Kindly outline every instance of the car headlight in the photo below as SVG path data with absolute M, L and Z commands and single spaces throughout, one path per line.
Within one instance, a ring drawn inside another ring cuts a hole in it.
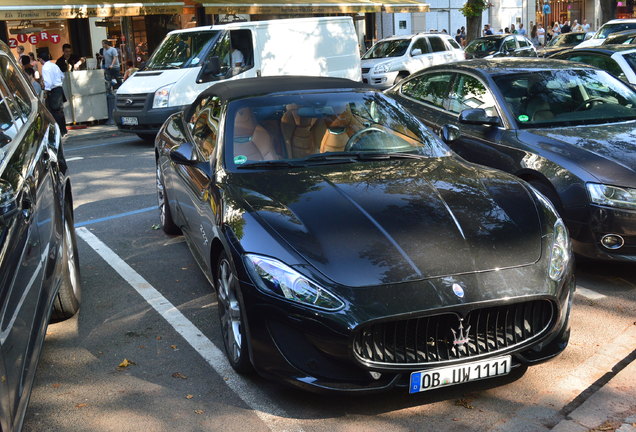
M 550 258 L 549 269 L 549 277 L 555 281 L 559 281 L 562 277 L 568 265 L 571 256 L 569 234 L 562 220 L 558 218 L 554 226 L 553 233 L 553 241 Z
M 383 64 L 379 64 L 374 67 L 374 72 L 377 73 L 384 73 L 392 71 L 393 65 L 392 63 L 381 63 Z
M 334 311 L 343 307 L 344 303 L 339 299 L 330 293 L 290 267 L 277 260 L 256 255 L 249 254 L 244 257 L 247 268 L 258 288 L 267 293 L 272 293 L 292 301 L 317 308 L 330 311 Z
M 168 107 L 168 102 L 171 88 L 174 84 L 170 84 L 160 88 L 156 91 L 154 95 L 153 104 L 152 108 L 164 108 Z
M 605 185 L 603 184 L 588 183 L 586 186 L 592 202 L 596 204 L 621 208 L 636 209 L 636 189 Z

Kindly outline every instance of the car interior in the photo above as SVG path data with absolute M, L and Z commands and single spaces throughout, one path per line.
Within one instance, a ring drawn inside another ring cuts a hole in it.
M 320 106 L 291 103 L 280 106 L 252 107 L 242 107 L 236 111 L 233 133 L 234 157 L 244 158 L 249 161 L 260 161 L 288 159 L 297 159 L 321 153 L 366 150 L 382 150 L 387 141 L 386 136 L 399 136 L 393 146 L 401 146 L 403 150 L 421 144 L 406 127 L 400 131 L 372 122 L 356 113 L 355 104 L 340 103 Z M 365 141 L 364 148 L 353 148 L 351 141 L 353 136 L 357 142 Z M 383 142 L 374 139 L 369 135 L 385 136 Z M 362 131 L 365 136 L 358 139 Z

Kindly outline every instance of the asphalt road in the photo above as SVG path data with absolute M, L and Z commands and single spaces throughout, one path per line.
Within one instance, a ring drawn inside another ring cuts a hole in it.
M 502 379 L 488 380 L 461 387 L 449 387 L 412 396 L 399 391 L 367 396 L 323 396 L 304 393 L 255 376 L 238 377 L 223 359 L 215 293 L 193 260 L 183 238 L 166 236 L 157 226 L 153 148 L 133 135 L 123 137 L 103 135 L 68 141 L 65 150 L 72 176 L 83 293 L 81 310 L 75 318 L 49 326 L 24 427 L 24 431 L 272 431 L 293 430 L 316 431 L 538 431 L 550 429 L 612 376 L 612 369 L 635 349 L 626 339 L 636 328 L 636 274 L 628 265 L 583 263 L 577 266 L 578 289 L 571 318 L 572 335 L 569 347 L 555 360 Z M 127 359 L 129 366 L 119 367 Z

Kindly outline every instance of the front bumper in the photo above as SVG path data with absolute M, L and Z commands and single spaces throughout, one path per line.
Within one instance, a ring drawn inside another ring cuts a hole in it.
M 168 117 L 177 112 L 184 110 L 188 106 L 178 106 L 163 108 L 152 108 L 154 93 L 136 95 L 116 94 L 116 107 L 113 114 L 115 123 L 120 131 L 135 133 L 149 133 L 156 134 Z M 135 118 L 137 121 L 137 125 L 123 124 L 122 117 Z
M 368 72 L 362 74 L 363 83 L 368 84 L 376 88 L 383 89 L 387 89 L 391 87 L 394 83 L 399 74 L 399 71 L 390 72 L 384 73 L 373 73 L 372 69 Z
M 590 205 L 586 221 L 575 221 L 567 225 L 570 227 L 574 250 L 577 254 L 592 259 L 621 262 L 636 262 L 636 210 L 621 209 L 596 205 Z M 616 249 L 608 249 L 602 245 L 601 240 L 607 234 L 619 235 L 624 241 L 624 245 Z
M 366 323 L 359 323 L 362 312 L 346 310 L 332 313 L 312 310 L 264 294 L 248 282 L 241 282 L 241 289 L 247 323 L 247 333 L 250 344 L 250 358 L 257 372 L 263 376 L 314 392 L 333 392 L 364 393 L 379 392 L 398 387 L 408 393 L 410 373 L 443 366 L 439 363 L 428 366 L 416 365 L 410 368 L 385 366 L 381 368 L 363 365 L 355 356 L 352 346 L 357 330 Z M 569 314 L 575 285 L 573 276 L 569 272 L 560 291 L 560 298 L 552 298 L 559 306 L 558 313 L 551 328 L 542 336 L 530 345 L 511 352 L 513 368 L 540 363 L 554 357 L 564 350 L 569 338 Z M 499 356 L 503 353 L 499 351 L 489 357 Z M 453 363 L 458 364 L 473 360 L 468 359 Z

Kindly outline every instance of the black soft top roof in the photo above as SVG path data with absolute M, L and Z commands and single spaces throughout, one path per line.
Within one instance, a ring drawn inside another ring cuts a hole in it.
M 229 101 L 246 97 L 262 96 L 275 93 L 320 90 L 343 89 L 355 89 L 364 88 L 370 90 L 374 90 L 366 84 L 351 80 L 342 78 L 320 77 L 296 76 L 274 76 L 270 77 L 249 78 L 224 81 L 213 85 L 201 93 L 190 107 L 185 110 L 185 118 L 189 119 L 195 109 L 203 99 L 216 96 L 225 101 Z

